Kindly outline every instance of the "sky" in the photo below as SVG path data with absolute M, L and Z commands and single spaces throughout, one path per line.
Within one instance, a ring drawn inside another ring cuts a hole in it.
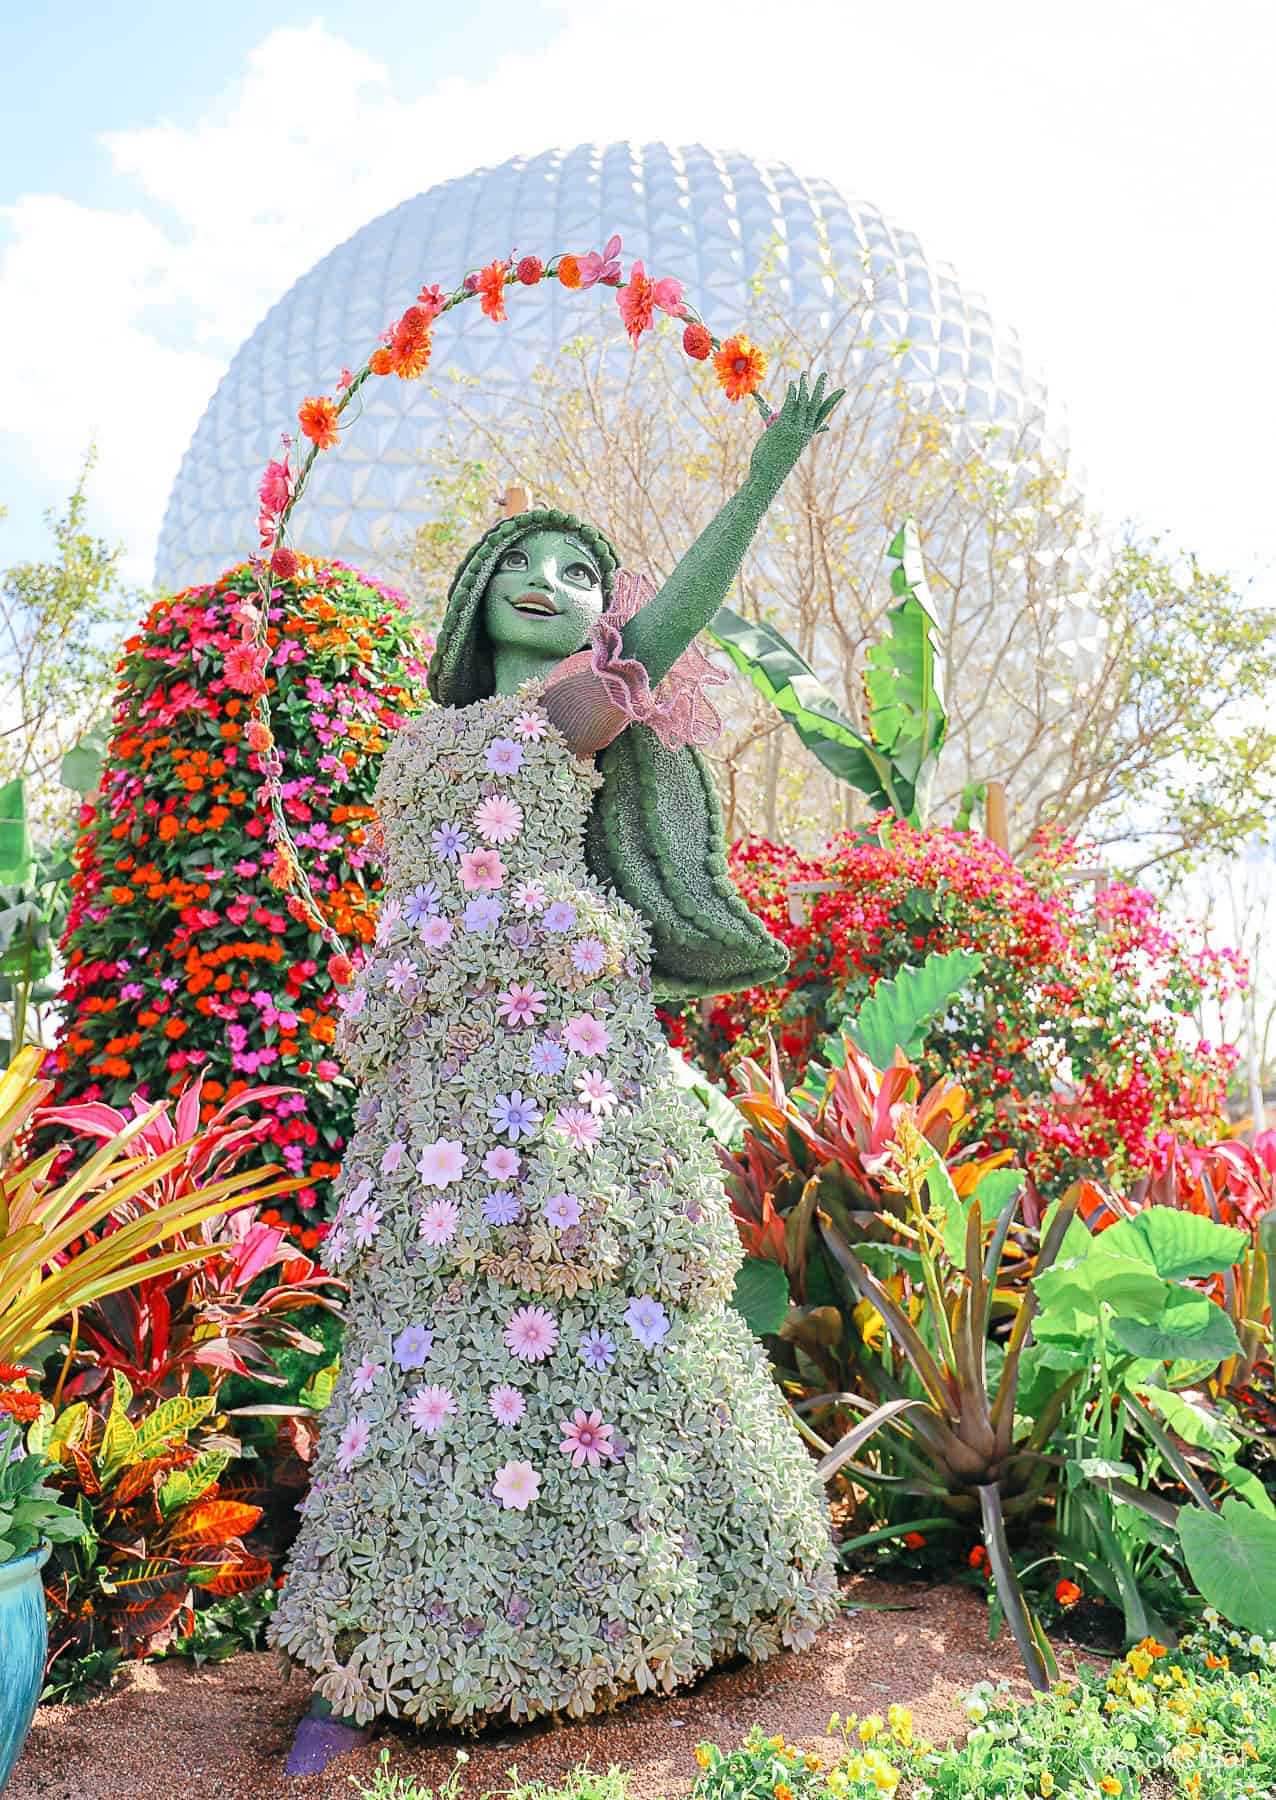
M 1276 8 L 1246 0 L 1076 0 L 1047 7 L 982 0 L 869 7 L 856 0 L 643 0 L 486 0 L 257 5 L 240 0 L 174 8 L 169 0 L 75 0 L 22 13 L 9 1 L 5 106 L 0 113 L 0 505 L 0 567 L 43 551 L 43 511 L 65 498 L 90 441 L 99 453 L 90 493 L 92 528 L 127 547 L 130 577 L 148 582 L 165 502 L 183 452 L 232 353 L 291 282 L 368 219 L 440 180 L 555 145 L 634 138 L 742 150 L 826 178 L 908 228 L 1017 334 L 1063 415 L 1086 489 L 1107 518 L 1162 537 L 1234 576 L 1251 600 L 1276 604 L 1276 508 L 1272 503 L 1276 365 L 1269 342 L 1276 280 Z

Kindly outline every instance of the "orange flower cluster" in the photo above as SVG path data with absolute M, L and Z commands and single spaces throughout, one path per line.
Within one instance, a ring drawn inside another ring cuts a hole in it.
M 274 1099 L 273 1151 L 291 1172 L 306 1176 L 294 1235 L 315 1230 L 349 1125 L 351 1093 L 332 1057 L 338 991 L 319 953 L 318 927 L 364 943 L 374 934 L 378 880 L 370 858 L 371 798 L 379 762 L 394 728 L 419 699 L 424 650 L 407 626 L 400 597 L 348 570 L 298 556 L 296 577 L 276 584 L 265 638 L 273 707 L 269 729 L 224 679 L 225 657 L 239 641 L 236 612 L 255 587 L 251 568 L 233 570 L 216 584 L 157 601 L 123 652 L 115 721 L 99 794 L 83 817 L 66 939 L 65 1024 L 52 1063 L 61 1102 L 97 1097 L 122 1106 L 133 1092 L 176 1093 L 201 1069 L 205 1111 L 262 1081 L 288 1084 Z M 298 851 L 305 857 L 319 914 L 307 917 L 279 898 L 296 873 L 294 849 L 274 841 L 261 807 L 268 767 L 286 761 L 280 802 Z
M 729 401 L 734 403 L 758 390 L 767 367 L 767 358 L 764 352 L 752 344 L 747 337 L 738 334 L 725 339 L 713 358 L 715 374 Z

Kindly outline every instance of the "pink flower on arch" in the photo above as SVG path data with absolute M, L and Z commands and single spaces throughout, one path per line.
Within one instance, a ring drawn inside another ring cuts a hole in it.
M 234 645 L 226 654 L 224 660 L 224 673 L 227 684 L 238 692 L 252 697 L 266 692 L 265 670 L 268 652 L 265 646 L 258 646 L 247 639 Z
M 580 274 L 579 287 L 584 290 L 600 282 L 614 286 L 619 280 L 621 272 L 619 253 L 621 249 L 621 237 L 614 234 L 607 242 L 601 253 L 590 252 L 577 258 Z
M 493 848 L 462 852 L 460 859 L 460 871 L 462 884 L 467 891 L 498 890 L 502 886 L 505 872 L 501 857 Z
M 617 304 L 632 345 L 637 346 L 642 332 L 653 327 L 655 306 L 676 317 L 681 313 L 683 291 L 681 282 L 671 277 L 656 281 L 647 277 L 642 260 L 634 260 L 626 286 L 617 290 Z

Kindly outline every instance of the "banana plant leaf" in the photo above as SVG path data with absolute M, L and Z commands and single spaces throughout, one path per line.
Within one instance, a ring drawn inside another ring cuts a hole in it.
M 0 887 L 24 887 L 31 875 L 32 850 L 26 813 L 24 778 L 18 777 L 0 786 Z
M 890 585 L 897 600 L 888 613 L 888 634 L 870 649 L 865 683 L 869 701 L 869 732 L 874 743 L 890 760 L 894 785 L 900 800 L 897 810 L 912 823 L 924 824 L 947 725 L 943 693 L 941 658 L 915 521 L 907 519 L 887 550 L 895 562 Z
M 806 748 L 837 778 L 862 791 L 876 810 L 889 810 L 904 818 L 908 815 L 888 756 L 857 730 L 796 648 L 767 622 L 747 620 L 723 606 L 708 627 L 708 636 L 749 680 L 756 690 L 787 719 Z

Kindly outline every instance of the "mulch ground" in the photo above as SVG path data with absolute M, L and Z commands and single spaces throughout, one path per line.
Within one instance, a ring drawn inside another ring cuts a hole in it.
M 942 1741 L 963 1728 L 960 1698 L 978 1679 L 1006 1677 L 1026 1692 L 1014 1647 L 1006 1632 L 995 1647 L 987 1644 L 987 1613 L 980 1596 L 958 1587 L 917 1588 L 857 1579 L 846 1588 L 847 1614 L 804 1653 L 720 1670 L 678 1696 L 634 1701 L 594 1722 L 530 1726 L 467 1740 L 444 1734 L 411 1737 L 392 1732 L 332 1763 L 322 1776 L 288 1781 L 282 1769 L 296 1724 L 309 1701 L 303 1681 L 286 1679 L 272 1653 L 246 1653 L 201 1669 L 176 1660 L 132 1667 L 108 1694 L 85 1704 L 42 1707 L 5 1800 L 309 1800 L 340 1795 L 346 1800 L 370 1779 L 385 1744 L 391 1748 L 391 1769 L 437 1791 L 462 1745 L 470 1754 L 463 1792 L 470 1797 L 501 1788 L 512 1765 L 524 1780 L 554 1781 L 586 1760 L 598 1771 L 615 1764 L 631 1770 L 634 1800 L 682 1795 L 693 1785 L 695 1744 L 707 1739 L 727 1747 L 757 1722 L 821 1753 L 833 1751 L 825 1735 L 830 1713 L 883 1711 L 892 1700 L 912 1707 L 919 1735 Z M 880 1603 L 909 1610 L 866 1610 Z

